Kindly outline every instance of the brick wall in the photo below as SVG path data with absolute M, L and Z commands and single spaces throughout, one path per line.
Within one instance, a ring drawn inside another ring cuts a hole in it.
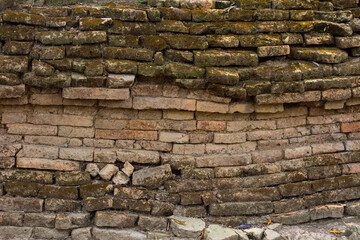
M 144 230 L 153 230 L 151 222 L 162 230 L 167 229 L 167 216 L 176 215 L 206 218 L 210 221 L 233 226 L 243 223 L 260 223 L 270 216 L 273 222 L 292 224 L 327 218 L 337 218 L 347 215 L 359 215 L 360 183 L 360 138 L 359 35 L 359 10 L 356 3 L 347 0 L 343 10 L 337 2 L 303 1 L 263 1 L 265 5 L 252 1 L 239 1 L 234 9 L 193 10 L 173 8 L 162 1 L 148 2 L 159 7 L 141 6 L 134 7 L 85 6 L 35 7 L 20 10 L 6 9 L 1 13 L 0 40 L 0 238 L 16 232 L 19 236 L 51 239 L 92 235 L 99 240 L 107 227 L 125 228 L 137 226 Z

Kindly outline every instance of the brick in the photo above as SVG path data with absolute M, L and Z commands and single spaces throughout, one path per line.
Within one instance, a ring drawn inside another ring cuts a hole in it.
M 192 156 L 180 155 L 166 154 L 162 154 L 161 156 L 161 160 L 162 164 L 170 164 L 172 169 L 179 170 L 183 169 L 187 167 L 195 167 L 195 158 Z
M 244 133 L 215 133 L 214 136 L 214 143 L 241 143 L 246 142 L 246 134 Z
M 13 211 L 34 212 L 42 212 L 43 208 L 43 201 L 45 201 L 41 199 L 29 198 L 0 198 L 0 210 L 3 211 Z
M 116 120 L 100 119 L 96 119 L 95 122 L 95 128 L 106 129 L 123 129 L 128 125 L 128 121 L 122 120 Z
M 243 189 L 237 190 L 236 194 L 233 190 L 220 190 L 218 194 L 219 196 L 220 201 L 227 202 L 236 202 L 259 201 L 263 201 L 280 200 L 281 196 L 276 188 L 264 188 L 260 189 L 254 188 L 250 188 L 246 189 Z
M 171 110 L 165 110 L 167 111 L 163 111 L 163 117 L 164 119 L 179 120 L 190 120 L 194 119 L 194 113 L 190 112 L 183 111 Z
M 47 105 L 45 106 L 54 105 L 61 105 L 63 104 L 63 100 L 61 95 L 59 94 L 32 94 L 30 97 L 30 103 L 36 105 Z
M 3 124 L 7 124 L 22 123 L 26 122 L 26 114 L 24 113 L 3 113 L 1 117 L 1 123 Z
M 329 101 L 336 101 L 349 99 L 351 96 L 351 90 L 349 89 L 330 89 L 322 92 L 322 100 Z
M 215 216 L 235 216 L 233 215 L 239 216 L 246 215 L 263 214 L 271 213 L 273 210 L 273 204 L 270 202 L 234 202 L 230 203 L 212 204 L 210 206 L 210 215 Z
M 40 125 L 24 124 L 8 124 L 8 132 L 12 134 L 16 134 L 33 135 L 56 135 L 57 133 L 57 127 L 55 126 Z
M 342 173 L 345 174 L 351 174 L 360 173 L 360 163 L 349 163 L 351 164 L 346 164 L 342 165 Z
M 259 57 L 269 57 L 280 56 L 289 55 L 290 53 L 290 46 L 288 45 L 283 45 L 281 46 L 262 46 L 257 48 L 257 53 Z
M 95 217 L 95 225 L 99 227 L 108 227 L 127 228 L 134 227 L 136 222 L 138 219 L 138 215 L 133 214 L 129 214 L 110 212 L 105 212 L 97 211 Z
M 197 111 L 202 112 L 211 112 L 226 113 L 228 112 L 229 106 L 228 104 L 218 103 L 211 102 L 197 101 L 196 108 Z
M 308 175 L 309 179 L 315 179 L 328 178 L 341 175 L 341 170 L 339 166 L 337 165 L 332 165 L 330 166 L 312 167 L 308 169 Z
M 34 115 L 28 116 L 28 122 L 35 124 L 39 124 L 58 125 L 74 126 L 87 127 L 91 127 L 93 124 L 93 117 L 85 116 L 68 115 L 52 114 L 38 114 Z
M 169 132 L 160 132 L 159 135 L 159 141 L 166 142 L 184 143 L 188 143 L 189 141 L 189 135 L 181 133 Z
M 312 150 L 310 146 L 302 146 L 304 147 L 286 148 L 284 151 L 284 155 L 285 159 L 292 159 L 299 158 L 303 157 L 310 156 L 312 152 Z
M 93 157 L 94 149 L 92 148 L 86 148 L 80 147 L 82 148 L 60 148 L 59 154 L 59 158 L 64 159 L 74 160 L 81 161 L 93 161 Z
M 252 153 L 252 162 L 254 163 L 258 163 L 273 162 L 278 161 L 283 159 L 283 151 L 280 149 L 275 149 L 273 150 L 257 151 Z
M 259 140 L 276 139 L 281 139 L 284 133 L 281 129 L 279 130 L 274 130 L 270 131 L 260 130 L 247 133 L 247 139 L 250 141 Z
M 59 150 L 58 147 L 53 146 L 37 145 L 23 145 L 23 148 L 18 154 L 19 157 L 34 158 L 40 158 L 57 159 Z
M 96 129 L 95 133 L 95 137 L 97 138 L 108 139 L 116 139 L 133 140 L 131 139 L 138 140 L 157 140 L 158 136 L 157 131 L 148 131 L 128 130 L 106 130 Z
M 321 92 L 315 91 L 307 91 L 309 92 L 301 93 L 285 93 L 278 95 L 265 94 L 259 95 L 256 96 L 256 103 L 259 104 L 272 104 L 287 103 L 308 102 L 315 102 L 320 101 L 321 97 Z
M 1 212 L 0 215 L 0 225 L 3 226 L 21 226 L 23 225 L 23 221 L 24 213 L 12 212 Z
M 269 130 L 276 129 L 276 122 L 272 120 L 270 121 L 263 120 L 261 121 L 228 121 L 227 126 L 227 131 L 248 131 L 260 129 L 264 129 Z
M 197 124 L 197 129 L 207 131 L 224 131 L 226 127 L 226 122 L 224 121 L 198 121 Z
M 30 168 L 48 170 L 69 171 L 78 171 L 80 167 L 80 164 L 76 162 L 61 160 L 46 159 L 36 158 L 17 158 L 17 161 L 16 166 L 19 168 Z
M 349 141 L 345 142 L 345 146 L 347 151 L 356 151 L 360 150 L 360 140 L 352 140 L 354 141 Z
M 64 172 L 66 173 L 57 173 L 56 176 L 56 184 L 59 185 L 75 186 L 78 185 L 90 184 L 91 182 L 91 178 L 89 173 L 87 172 L 74 172 L 68 173 Z
M 254 105 L 250 103 L 231 103 L 229 106 L 229 113 L 237 113 L 235 112 L 244 113 L 253 113 L 255 110 Z
M 25 136 L 25 140 L 24 138 L 25 143 L 34 144 L 49 145 L 53 145 L 58 146 L 66 144 L 69 142 L 67 138 L 62 137 L 50 136 Z
M 344 144 L 342 143 L 320 143 L 318 144 L 313 144 L 312 147 L 313 154 L 331 153 L 344 151 L 345 149 Z
M 107 163 L 112 163 L 116 162 L 116 151 L 111 149 L 95 149 L 94 154 L 94 162 Z
M 360 207 L 358 202 L 353 202 L 355 203 L 349 203 L 346 205 L 345 212 L 348 215 L 355 216 L 359 216 L 360 212 L 359 211 Z
M 60 213 L 56 215 L 55 226 L 56 229 L 63 230 L 79 228 L 89 226 L 90 224 L 90 214 L 88 213 Z
M 174 144 L 173 147 L 173 153 L 176 154 L 204 154 L 205 152 L 205 145 L 201 144 Z
M 308 194 L 312 194 L 313 192 L 311 185 L 311 183 L 292 183 L 288 184 L 280 185 L 279 188 L 280 192 L 282 196 L 287 197 L 303 195 Z
M 341 131 L 346 133 L 347 132 L 356 132 L 360 130 L 360 122 L 353 122 L 349 123 L 341 123 Z
M 81 207 L 81 201 L 62 199 L 53 199 L 49 198 L 45 200 L 45 210 L 47 211 L 66 212 L 71 212 L 80 211 Z
M 0 157 L 0 168 L 10 169 L 11 168 L 15 165 L 15 157 Z
M 282 112 L 284 111 L 284 107 L 283 104 L 269 104 L 267 105 L 255 105 L 255 112 L 258 113 L 273 113 Z
M 46 186 L 42 186 L 39 188 L 38 197 L 43 198 L 49 198 L 68 199 L 77 199 L 78 197 L 78 191 L 77 187 L 66 187 L 54 186 L 44 185 Z
M 39 188 L 39 184 L 35 183 L 17 182 L 6 182 L 5 185 L 5 191 L 9 194 L 13 196 L 30 196 L 35 197 L 37 194 Z
M 290 225 L 295 225 L 308 222 L 310 221 L 310 215 L 309 210 L 306 209 L 306 210 L 295 211 L 293 214 L 289 215 L 283 215 L 272 217 L 273 222 L 275 222 Z
M 323 206 L 320 206 L 310 209 L 310 214 L 311 220 L 317 220 L 327 218 L 342 218 L 343 216 L 344 210 L 344 206 L 342 205 L 327 205 Z
M 116 151 L 117 155 L 117 159 L 122 162 L 136 163 L 145 164 L 156 164 L 160 162 L 160 157 L 158 152 L 156 151 L 135 150 L 134 150 L 118 150 Z
M 300 210 L 305 208 L 303 199 L 298 199 L 294 198 L 296 199 L 287 199 L 276 202 L 274 202 L 275 213 L 284 213 L 296 211 Z
M 83 202 L 84 206 L 84 210 L 89 211 L 97 211 L 101 210 L 110 209 L 113 207 L 113 199 L 111 198 L 102 198 L 94 199 L 88 198 L 90 199 L 85 199 Z
M 155 98 L 151 97 L 134 97 L 133 105 L 134 109 L 140 109 L 138 110 L 147 109 L 173 109 L 191 111 L 195 111 L 195 105 L 196 101 L 194 100 L 187 99 L 171 98 L 167 98 L 159 97 Z
M 101 183 L 96 183 L 85 185 L 80 186 L 80 196 L 81 198 L 94 197 L 101 197 L 108 193 L 109 193 L 113 190 L 113 186 L 111 182 L 103 182 Z
M 118 89 L 96 88 L 89 88 L 80 87 L 76 88 L 65 88 L 63 91 L 63 97 L 66 99 L 93 99 L 112 100 L 125 100 L 129 98 L 130 96 L 129 89 Z
M 232 155 L 209 155 L 195 158 L 196 163 L 196 167 L 211 167 L 228 166 L 232 166 L 247 165 L 251 163 L 251 156 L 248 154 L 236 154 Z
M 92 128 L 88 128 L 72 127 L 64 126 L 59 126 L 58 135 L 58 136 L 71 137 L 90 138 L 94 137 L 94 129 Z

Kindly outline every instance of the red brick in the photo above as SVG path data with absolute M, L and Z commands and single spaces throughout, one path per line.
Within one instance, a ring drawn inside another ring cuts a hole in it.
M 226 127 L 226 122 L 224 121 L 198 121 L 197 124 L 197 128 L 198 130 L 211 131 L 224 131 Z
M 313 154 L 331 153 L 343 151 L 345 150 L 344 144 L 340 142 L 336 142 L 338 143 L 325 143 L 313 144 L 312 147 Z
M 95 134 L 96 138 L 109 139 L 119 139 L 132 140 L 130 139 L 139 140 L 157 140 L 158 136 L 157 135 L 157 131 L 146 131 L 126 130 L 108 130 L 96 129 L 96 130 Z
M 131 120 L 129 126 L 130 129 L 137 130 L 157 130 L 161 128 L 161 122 L 154 120 Z
M 354 122 L 350 123 L 342 123 L 341 126 L 341 131 L 344 132 L 355 132 L 360 131 L 360 122 Z
M 310 146 L 302 146 L 304 147 L 287 148 L 285 150 L 285 159 L 292 159 L 299 158 L 307 156 L 310 156 L 312 152 L 312 150 Z

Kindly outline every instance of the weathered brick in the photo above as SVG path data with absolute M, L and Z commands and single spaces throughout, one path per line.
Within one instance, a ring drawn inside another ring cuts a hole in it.
M 45 18 L 43 15 L 31 14 L 18 12 L 12 11 L 8 11 L 3 13 L 3 20 L 7 22 L 20 23 L 34 25 L 45 25 Z
M 300 93 L 285 93 L 278 96 L 273 95 L 269 94 L 264 94 L 256 96 L 256 102 L 259 104 L 271 104 L 286 103 L 307 102 L 315 102 L 320 100 L 321 98 L 321 92 L 315 91 L 308 91 L 310 92 Z
M 169 98 L 164 98 L 160 97 L 156 98 L 150 97 L 134 97 L 133 105 L 134 109 L 174 109 L 190 111 L 195 111 L 195 105 L 196 101 L 194 100 L 187 99 Z
M 113 188 L 113 186 L 111 182 L 102 182 L 104 183 L 99 183 L 84 185 L 80 186 L 80 196 L 81 198 L 92 197 L 101 197 L 110 192 L 112 192 Z
M 345 174 L 349 174 L 360 173 L 360 163 L 348 163 L 350 164 L 346 164 L 342 165 L 342 173 Z
M 37 145 L 23 145 L 23 149 L 19 152 L 18 156 L 20 157 L 33 158 L 40 158 L 57 159 L 59 150 L 58 147 L 53 146 Z
M 227 124 L 227 131 L 248 131 L 260 129 L 264 129 L 269 130 L 276 129 L 276 122 L 272 120 L 268 121 L 264 121 L 266 120 L 262 121 L 229 121 Z
M 19 182 L 6 182 L 5 185 L 5 191 L 9 194 L 13 196 L 30 196 L 35 197 L 37 194 L 39 188 L 39 184 L 35 183 Z
M 308 169 L 308 175 L 309 179 L 313 179 L 328 178 L 341 175 L 341 170 L 339 166 L 337 165 L 332 165 L 330 166 L 312 167 Z
M 132 140 L 130 139 L 139 140 L 157 140 L 158 136 L 157 131 L 148 131 L 128 130 L 108 130 L 96 129 L 95 133 L 95 137 L 97 138 L 108 139 L 117 139 Z
M 327 218 L 339 218 L 343 217 L 344 210 L 344 206 L 342 205 L 327 205 L 323 206 L 320 206 L 310 209 L 310 214 L 311 220 L 317 220 Z
M 304 147 L 286 148 L 284 151 L 284 155 L 285 159 L 292 159 L 299 158 L 303 157 L 310 156 L 312 152 L 312 150 L 310 146 L 302 146 Z
M 313 193 L 311 185 L 311 183 L 292 183 L 288 184 L 280 185 L 279 188 L 281 195 L 285 197 L 296 196 L 308 194 L 312 194 Z
M 17 161 L 16 166 L 19 168 L 30 168 L 48 170 L 69 171 L 78 171 L 80 167 L 80 164 L 76 162 L 69 161 L 63 160 L 43 159 L 39 158 L 17 158 Z
M 50 186 L 44 185 L 46 186 L 41 186 L 39 189 L 38 196 L 41 198 L 49 198 L 68 199 L 77 199 L 78 197 L 78 191 L 77 187 L 66 187 L 54 186 Z
M 95 225 L 99 227 L 110 227 L 125 228 L 134 227 L 136 222 L 138 218 L 138 215 L 133 214 L 129 214 L 110 212 L 105 212 L 97 211 L 95 217 Z
M 36 114 L 28 117 L 28 122 L 35 124 L 39 124 L 58 125 L 74 126 L 87 127 L 91 127 L 93 124 L 93 117 L 85 116 L 68 115 L 48 114 Z
M 329 153 L 340 152 L 345 150 L 344 144 L 342 143 L 320 143 L 318 144 L 313 144 L 312 147 L 313 154 Z
M 273 150 L 257 151 L 252 153 L 252 162 L 254 163 L 258 163 L 273 162 L 278 161 L 283 159 L 283 151 L 280 149 L 275 149 Z
M 96 88 L 89 88 L 79 87 L 77 88 L 65 88 L 63 91 L 63 97 L 67 99 L 93 99 L 112 100 L 125 100 L 129 98 L 129 89 L 118 89 Z
M 0 198 L 0 210 L 3 211 L 14 211 L 35 212 L 42 212 L 43 208 L 43 201 L 45 201 L 41 199 L 29 198 Z
M 360 130 L 360 122 L 352 122 L 350 123 L 342 123 L 341 126 L 341 131 L 346 133 L 347 132 L 355 132 Z
M 21 226 L 23 225 L 23 221 L 24 213 L 16 212 L 1 212 L 0 215 L 0 225 L 3 226 Z
M 244 133 L 215 133 L 214 136 L 214 143 L 239 143 L 246 142 L 246 134 Z
M 55 226 L 56 229 L 64 230 L 78 228 L 85 227 L 90 225 L 90 214 L 88 213 L 61 213 L 56 215 Z
M 81 161 L 93 161 L 93 157 L 94 149 L 92 148 L 60 148 L 59 154 L 59 158 L 64 159 L 74 160 Z
M 233 166 L 246 165 L 251 163 L 251 156 L 248 154 L 235 154 L 233 155 L 209 155 L 201 157 L 196 157 L 195 162 L 196 160 L 196 166 L 199 167 L 210 167 L 229 166 Z
M 238 216 L 245 215 L 264 214 L 271 213 L 273 210 L 273 204 L 270 202 L 232 202 L 234 203 L 230 203 L 212 204 L 210 206 L 210 215 L 215 216 L 231 216 L 235 215 Z
M 89 211 L 97 211 L 102 210 L 109 209 L 113 207 L 113 199 L 111 198 L 100 198 L 94 199 L 88 198 L 83 201 L 84 206 L 84 210 Z
M 181 133 L 169 132 L 160 132 L 159 135 L 159 141 L 166 142 L 184 143 L 188 143 L 189 141 L 189 135 Z
M 49 198 L 45 200 L 45 210 L 47 211 L 66 212 L 73 212 L 80 211 L 81 207 L 81 201 L 62 199 L 53 199 Z
M 71 137 L 90 138 L 94 137 L 94 129 L 92 128 L 86 128 L 74 127 L 60 126 L 59 125 L 58 136 Z
M 122 162 L 126 162 L 126 161 L 130 163 L 135 162 L 133 163 L 152 164 L 156 164 L 160 162 L 160 157 L 158 152 L 156 151 L 133 150 L 132 150 L 118 150 L 116 151 L 117 155 L 117 159 Z
M 226 113 L 228 112 L 228 108 L 229 108 L 228 104 L 224 104 L 220 103 L 211 102 L 197 101 L 196 107 L 197 111 L 204 112 L 211 112 Z
M 76 172 L 72 172 L 70 173 L 57 173 L 56 176 L 56 184 L 61 185 L 76 185 L 74 186 L 79 185 L 90 184 L 91 182 L 90 174 L 87 172 L 82 172 L 74 173 Z
M 173 147 L 173 153 L 176 154 L 204 154 L 205 152 L 205 145 L 201 144 L 174 144 Z

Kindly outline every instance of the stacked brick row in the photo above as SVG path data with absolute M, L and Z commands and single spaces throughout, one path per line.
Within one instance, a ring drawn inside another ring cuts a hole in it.
M 26 13 L 8 10 L 1 13 L 0 38 L 1 44 L 0 69 L 0 226 L 0 238 L 15 232 L 34 238 L 62 239 L 68 236 L 101 239 L 111 238 L 112 228 L 127 228 L 137 226 L 144 230 L 166 230 L 169 216 L 205 217 L 210 221 L 235 226 L 242 223 L 261 223 L 269 217 L 275 222 L 294 224 L 327 218 L 339 218 L 345 215 L 360 215 L 360 114 L 359 59 L 360 39 L 357 34 L 360 14 L 356 4 L 343 4 L 344 9 L 340 9 L 338 2 L 275 1 L 238 1 L 238 8 L 202 10 L 179 9 L 162 2 L 148 2 L 159 7 L 137 6 L 79 6 L 30 8 Z

